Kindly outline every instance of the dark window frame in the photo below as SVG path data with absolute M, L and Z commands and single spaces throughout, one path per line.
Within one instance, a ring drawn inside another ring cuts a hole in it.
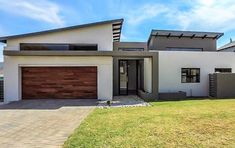
M 201 73 L 200 68 L 181 68 L 181 83 L 200 83 L 200 79 Z M 191 82 L 187 82 L 187 77 L 192 78 L 192 77 L 196 77 L 196 81 L 195 82 L 189 81 Z M 189 75 L 185 74 L 187 75 L 183 75 L 183 70 L 189 70 L 190 72 L 190 74 Z M 194 75 L 192 74 L 192 70 L 198 70 L 198 74 Z M 186 82 L 183 81 L 183 77 L 185 76 L 186 78 Z
M 169 51 L 197 51 L 198 52 L 203 51 L 203 48 L 187 47 L 166 47 L 166 50 Z M 193 49 L 191 50 L 168 50 L 170 49 Z M 196 50 L 197 49 L 199 50 Z
M 135 48 L 129 47 L 131 48 L 125 48 L 119 47 L 118 50 L 123 51 L 144 51 L 144 48 Z
M 98 51 L 98 44 L 73 44 L 67 43 L 69 44 L 63 43 L 20 43 L 20 50 L 22 51 Z M 49 49 L 40 50 L 36 50 L 24 49 L 25 47 L 23 46 L 32 46 L 31 49 L 34 46 L 38 46 L 38 48 L 44 48 L 42 47 L 46 46 L 44 47 Z M 58 49 L 59 50 L 56 49 L 50 50 L 49 47 L 45 47 L 48 46 L 52 46 L 53 49 L 53 46 L 61 46 L 62 49 L 64 45 L 64 47 L 65 49 L 60 50 Z M 75 50 L 76 46 L 77 46 L 77 48 L 81 47 L 80 48 L 88 46 L 86 47 L 90 47 L 89 46 L 95 49 Z
M 232 73 L 232 68 L 215 68 L 214 71 L 215 73 L 219 72 L 217 73 Z

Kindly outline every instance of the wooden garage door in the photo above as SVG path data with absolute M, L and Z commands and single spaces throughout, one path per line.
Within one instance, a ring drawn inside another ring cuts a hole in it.
M 22 67 L 22 99 L 97 99 L 97 67 Z

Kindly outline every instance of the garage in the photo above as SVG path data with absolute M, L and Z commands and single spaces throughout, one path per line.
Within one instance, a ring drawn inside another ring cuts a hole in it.
M 21 67 L 22 75 L 22 99 L 97 99 L 97 66 L 92 66 L 88 67 Z

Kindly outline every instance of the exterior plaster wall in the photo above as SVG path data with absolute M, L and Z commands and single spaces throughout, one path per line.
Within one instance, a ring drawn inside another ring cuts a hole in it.
M 64 67 L 65 66 L 97 66 L 98 70 L 97 82 L 98 86 L 98 99 L 101 100 L 111 100 L 113 96 L 113 62 L 113 58 L 111 57 L 94 57 L 88 56 L 90 57 L 80 56 L 56 56 L 58 57 L 44 56 L 4 56 L 4 102 L 18 101 L 22 99 L 21 96 L 21 67 L 36 67 L 36 66 L 40 67 L 45 66 L 45 67 L 56 66 Z
M 147 43 L 145 42 L 114 42 L 113 45 L 114 51 L 118 51 L 120 49 L 124 49 L 122 48 L 127 49 L 143 49 L 145 52 L 147 49 Z
M 173 51 L 159 51 L 159 93 L 165 93 L 183 91 L 187 93 L 187 96 L 209 96 L 209 74 L 214 73 L 216 68 L 232 68 L 232 72 L 235 73 L 235 53 L 221 52 L 193 52 Z M 200 68 L 200 83 L 181 83 L 181 68 Z
M 215 39 L 211 39 L 205 38 L 204 39 L 200 38 L 187 38 L 181 37 L 183 38 L 173 37 L 168 37 L 170 38 L 164 37 L 153 37 L 155 36 L 151 37 L 149 44 L 149 50 L 166 50 L 166 48 L 202 48 L 204 52 L 205 51 L 216 51 L 216 41 Z
M 152 93 L 152 83 L 156 83 L 157 82 L 152 82 L 152 59 L 150 58 L 145 58 L 144 61 L 144 91 L 148 93 Z
M 113 49 L 113 39 L 112 34 L 113 36 L 112 28 L 112 24 L 102 24 L 104 25 L 100 25 L 82 28 L 76 29 L 67 30 L 55 32 L 41 34 L 29 36 L 27 37 L 14 38 L 7 40 L 7 45 L 4 50 L 20 50 L 19 46 L 21 42 L 22 43 L 49 43 L 68 44 L 66 43 L 75 44 L 98 44 L 98 50 L 101 51 L 112 51 Z

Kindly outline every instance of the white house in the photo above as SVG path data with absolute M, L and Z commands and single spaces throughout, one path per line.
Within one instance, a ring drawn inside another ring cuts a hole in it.
M 0 41 L 6 44 L 4 51 L 4 102 L 17 101 L 23 99 L 89 99 L 112 100 L 113 96 L 122 95 L 138 95 L 143 98 L 158 99 L 161 94 L 166 94 L 171 95 L 180 92 L 184 92 L 188 96 L 195 97 L 209 96 L 209 74 L 217 72 L 235 72 L 235 53 L 216 52 L 216 41 L 223 35 L 222 33 L 202 32 L 177 31 L 157 30 L 152 31 L 147 42 L 120 42 L 123 19 L 112 20 L 45 31 L 5 37 L 0 37 Z

